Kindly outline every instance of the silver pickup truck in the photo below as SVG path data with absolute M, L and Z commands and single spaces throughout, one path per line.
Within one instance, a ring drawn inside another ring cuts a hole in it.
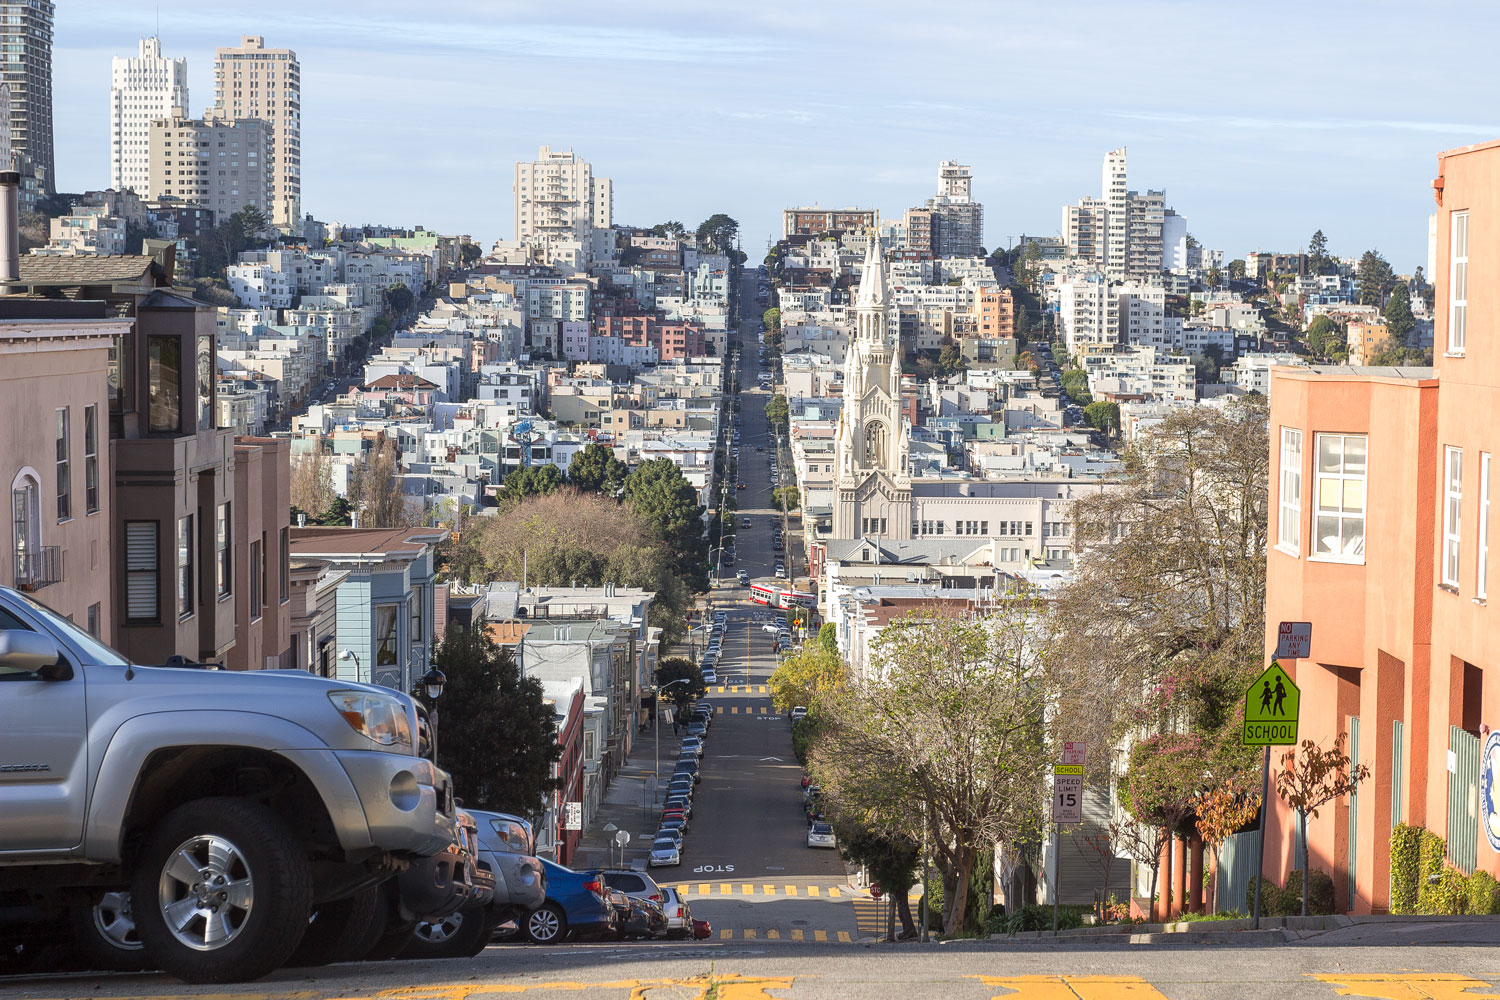
M 189 982 L 227 982 L 257 978 L 283 965 L 297 948 L 315 911 L 325 927 L 358 908 L 332 905 L 370 891 L 458 842 L 450 777 L 417 752 L 418 711 L 409 697 L 390 689 L 324 679 L 299 671 L 242 672 L 138 666 L 19 591 L 0 587 L 0 966 L 62 912 L 98 912 L 100 900 L 131 900 L 128 917 L 151 964 Z

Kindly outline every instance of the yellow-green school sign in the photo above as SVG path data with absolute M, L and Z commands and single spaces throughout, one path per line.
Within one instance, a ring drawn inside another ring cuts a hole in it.
M 1296 744 L 1300 699 L 1300 691 L 1292 679 L 1274 660 L 1268 669 L 1255 679 L 1248 688 L 1245 699 L 1242 744 L 1248 746 L 1292 745 Z

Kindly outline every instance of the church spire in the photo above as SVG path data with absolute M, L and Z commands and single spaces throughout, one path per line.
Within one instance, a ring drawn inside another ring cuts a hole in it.
M 865 261 L 856 300 L 856 307 L 873 307 L 885 311 L 888 299 L 883 249 L 877 229 L 872 229 Z

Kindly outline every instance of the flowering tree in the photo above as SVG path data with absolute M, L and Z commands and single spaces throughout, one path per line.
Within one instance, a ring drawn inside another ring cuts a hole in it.
M 1348 733 L 1339 733 L 1330 749 L 1324 750 L 1311 740 L 1302 740 L 1300 761 L 1297 748 L 1282 754 L 1281 767 L 1275 777 L 1276 791 L 1297 813 L 1302 844 L 1306 852 L 1308 816 L 1316 818 L 1320 807 L 1355 790 L 1359 782 L 1369 777 L 1370 769 L 1364 764 L 1353 765 L 1344 748 Z M 1302 879 L 1302 916 L 1309 914 L 1310 871 L 1304 871 Z
M 1246 789 L 1237 778 L 1231 777 L 1221 784 L 1210 789 L 1199 798 L 1196 809 L 1196 827 L 1203 840 L 1210 847 L 1216 871 L 1219 864 L 1219 853 L 1223 842 L 1255 817 L 1260 807 L 1261 797 L 1259 792 Z M 1218 901 L 1215 897 L 1213 909 L 1218 910 Z

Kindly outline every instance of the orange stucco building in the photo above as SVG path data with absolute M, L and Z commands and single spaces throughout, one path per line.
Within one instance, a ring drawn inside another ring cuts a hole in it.
M 1500 875 L 1500 814 L 1491 815 L 1498 781 L 1483 765 L 1482 748 L 1500 719 L 1500 616 L 1488 610 L 1491 465 L 1500 434 L 1500 281 L 1493 281 L 1500 261 L 1500 147 L 1500 141 L 1444 152 L 1434 184 L 1439 252 L 1435 283 L 1435 365 L 1431 368 L 1312 367 L 1275 369 L 1271 385 L 1270 548 L 1267 571 L 1267 651 L 1274 652 L 1279 621 L 1312 622 L 1310 658 L 1285 664 L 1302 690 L 1299 737 L 1328 746 L 1339 733 L 1348 733 L 1354 758 L 1371 770 L 1355 795 L 1326 807 L 1309 824 L 1307 851 L 1311 865 L 1332 875 L 1339 909 L 1382 913 L 1389 905 L 1389 834 L 1398 821 L 1422 826 L 1447 839 L 1449 864 Z M 1273 794 L 1264 859 L 1267 874 L 1279 880 L 1303 862 L 1294 816 Z

